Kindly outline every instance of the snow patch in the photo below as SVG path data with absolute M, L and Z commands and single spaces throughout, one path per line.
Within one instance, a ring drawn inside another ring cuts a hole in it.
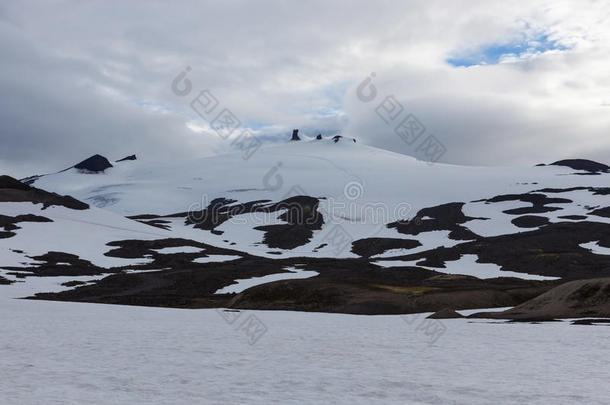
M 290 273 L 280 273 L 268 275 L 261 277 L 255 277 L 247 279 L 239 279 L 235 280 L 235 283 L 216 291 L 215 294 L 240 293 L 245 290 L 252 287 L 280 280 L 295 279 L 301 279 L 310 278 L 318 275 L 320 273 L 313 271 L 306 271 L 293 267 L 288 267 L 285 269 L 290 271 Z

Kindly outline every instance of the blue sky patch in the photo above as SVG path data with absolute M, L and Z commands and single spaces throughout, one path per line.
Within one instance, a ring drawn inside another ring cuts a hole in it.
M 533 38 L 527 38 L 522 41 L 502 44 L 497 43 L 488 45 L 470 52 L 448 58 L 447 62 L 452 65 L 458 67 L 467 67 L 475 65 L 490 65 L 499 63 L 503 57 L 512 55 L 518 57 L 524 54 L 532 54 L 541 53 L 552 50 L 566 50 L 567 48 L 556 41 L 549 39 L 548 35 L 544 34 Z

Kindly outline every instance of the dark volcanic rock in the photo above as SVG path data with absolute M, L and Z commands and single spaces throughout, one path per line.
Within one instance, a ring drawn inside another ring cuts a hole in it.
M 63 283 L 60 285 L 67 287 L 72 287 L 79 286 L 87 284 L 87 282 L 74 280 L 75 281 L 71 281 Z
M 580 244 L 602 239 L 610 233 L 610 225 L 602 223 L 584 221 L 582 222 L 568 222 L 552 223 L 535 230 L 519 233 L 486 238 L 478 241 L 465 243 L 448 249 L 450 251 L 458 251 L 463 254 L 477 254 L 481 263 L 494 263 L 499 265 L 504 269 L 545 276 L 561 277 L 565 280 L 588 278 L 606 277 L 610 276 L 610 255 L 596 255 L 581 247 Z M 434 252 L 429 254 L 434 257 Z
M 608 218 L 610 218 L 610 207 L 605 207 L 603 208 L 597 209 L 590 212 L 589 211 L 589 215 L 593 215 Z
M 458 260 L 463 254 L 473 254 L 478 256 L 477 262 L 498 264 L 504 270 L 554 277 L 561 277 L 564 281 L 587 278 L 610 277 L 610 255 L 597 255 L 579 245 L 598 240 L 601 247 L 610 247 L 610 224 L 589 221 L 575 222 L 565 222 L 551 223 L 538 229 L 517 233 L 481 238 L 449 247 L 441 247 L 426 251 L 394 257 L 393 260 L 414 261 L 420 266 L 443 268 L 446 261 Z
M 319 133 L 316 137 L 316 140 L 321 140 L 322 139 L 322 135 L 320 134 Z
M 445 308 L 430 315 L 426 318 L 433 319 L 448 319 L 463 318 L 465 317 L 452 309 L 448 308 Z
M 32 187 L 8 176 L 0 176 L 0 202 L 31 202 L 35 204 L 42 203 L 44 209 L 50 206 L 62 206 L 73 209 L 81 210 L 88 209 L 89 205 L 79 201 L 69 196 L 63 196 Z
M 585 159 L 566 159 L 551 163 L 551 165 L 560 166 L 565 166 L 571 168 L 575 170 L 580 170 L 587 171 L 592 173 L 596 173 L 601 172 L 607 173 L 610 171 L 610 167 L 604 164 L 589 160 Z
M 167 220 L 162 219 L 155 215 L 147 214 L 142 214 L 144 215 L 127 216 L 128 219 L 132 219 L 144 224 L 162 229 L 169 230 L 170 228 L 169 224 L 172 222 Z
M 365 263 L 357 267 L 355 261 L 348 272 L 333 272 L 330 267 L 327 271 L 322 270 L 320 275 L 309 279 L 279 281 L 252 287 L 237 295 L 229 305 L 234 308 L 247 309 L 275 309 L 347 313 L 358 314 L 392 314 L 417 313 L 441 310 L 448 307 L 461 309 L 506 306 L 516 305 L 551 288 L 543 284 L 513 279 L 498 280 L 458 279 L 455 285 L 449 280 L 442 286 L 425 285 L 426 281 L 417 279 L 426 276 L 426 271 L 418 268 L 402 269 L 375 269 L 371 272 Z M 316 265 L 316 269 L 324 269 L 324 266 Z
M 287 210 L 277 218 L 289 223 L 287 224 L 272 225 L 255 227 L 254 229 L 258 230 L 265 231 L 263 241 L 269 248 L 293 249 L 308 243 L 311 239 L 313 235 L 313 231 L 321 229 L 324 222 L 323 215 L 317 210 L 319 202 L 317 198 L 306 196 L 295 196 L 282 201 L 266 208 L 271 211 Z
M 537 297 L 506 311 L 490 313 L 477 313 L 470 317 L 483 318 L 524 320 L 535 319 L 551 319 L 593 317 L 610 317 L 610 278 L 599 278 L 601 279 L 578 280 L 563 284 Z
M 420 242 L 416 240 L 392 238 L 365 238 L 352 242 L 352 246 L 351 251 L 359 256 L 368 257 L 383 253 L 384 252 L 391 249 L 397 249 L 401 248 L 406 249 L 412 249 L 421 246 Z
M 593 318 L 591 319 L 579 319 L 572 322 L 571 325 L 587 325 L 606 324 L 610 324 L 610 319 L 605 319 Z
M 260 200 L 231 205 L 238 201 L 224 198 L 218 198 L 211 201 L 209 205 L 205 209 L 198 211 L 191 211 L 187 213 L 179 213 L 165 216 L 168 217 L 186 217 L 186 225 L 193 224 L 195 228 L 212 231 L 217 227 L 234 216 L 249 213 L 256 211 L 262 211 L 269 210 L 269 200 Z
M 536 228 L 545 225 L 549 224 L 549 218 L 545 217 L 530 215 L 526 215 L 520 217 L 514 218 L 511 222 L 516 226 L 522 228 Z
M 11 177 L 9 176 L 3 175 L 1 176 L 0 177 L 0 189 L 5 189 L 24 190 L 28 190 L 31 188 L 26 185 L 18 180 Z
M 272 225 L 255 227 L 254 229 L 266 232 L 265 233 L 262 243 L 266 244 L 269 248 L 292 249 L 306 244 L 311 240 L 313 233 L 311 229 L 300 225 L 284 224 L 279 225 Z
M 381 268 L 362 259 L 335 259 L 313 258 L 271 259 L 244 255 L 238 260 L 216 263 L 193 263 L 194 257 L 203 257 L 204 253 L 160 254 L 155 249 L 179 245 L 200 246 L 208 254 L 235 254 L 236 252 L 207 245 L 189 240 L 167 239 L 146 241 L 129 240 L 109 243 L 119 248 L 107 254 L 113 257 L 141 257 L 145 254 L 153 254 L 154 262 L 138 267 L 142 269 L 165 269 L 153 272 L 131 273 L 117 272 L 100 280 L 69 291 L 37 294 L 36 299 L 44 299 L 136 305 L 199 308 L 222 307 L 226 308 L 296 310 L 367 314 L 393 314 L 436 311 L 446 308 L 466 309 L 517 305 L 550 289 L 554 283 L 509 278 L 481 280 L 474 277 L 447 275 L 421 268 Z M 252 287 L 239 294 L 214 294 L 217 290 L 233 283 L 237 279 L 257 277 L 286 272 L 286 267 L 298 265 L 307 270 L 316 270 L 320 275 L 306 279 L 283 280 Z M 71 259 L 57 256 L 55 260 Z M 69 266 L 62 269 L 65 273 Z
M 590 192 L 594 195 L 610 195 L 610 187 L 571 187 L 569 188 L 545 188 L 533 191 L 532 193 L 562 193 L 566 192 L 586 190 Z
M 0 277 L 0 285 L 8 285 L 13 283 L 13 282 L 1 276 Z
M 301 140 L 299 136 L 298 135 L 298 129 L 294 129 L 292 133 L 292 136 L 291 141 L 299 141 Z
M 587 218 L 587 216 L 579 215 L 566 215 L 564 216 L 559 216 L 557 217 L 561 219 L 576 220 L 586 220 Z
M 81 162 L 73 166 L 75 168 L 87 172 L 95 173 L 102 172 L 108 168 L 113 167 L 111 163 L 104 157 L 100 155 L 96 154 Z
M 130 160 L 137 160 L 137 158 L 135 154 L 131 155 L 130 155 L 116 161 L 116 162 L 120 162 Z
M 511 215 L 520 215 L 550 212 L 563 209 L 558 207 L 547 207 L 546 204 L 565 204 L 572 203 L 572 200 L 561 198 L 551 198 L 543 194 L 535 193 L 525 193 L 523 194 L 511 194 L 501 195 L 485 200 L 486 203 L 494 203 L 510 201 L 518 201 L 532 203 L 532 207 L 522 207 L 503 211 L 503 213 Z
M 322 214 L 316 210 L 320 201 L 316 198 L 307 196 L 294 196 L 276 203 L 271 203 L 267 200 L 261 200 L 238 204 L 233 204 L 237 201 L 221 198 L 213 200 L 205 210 L 174 214 L 166 217 L 174 217 L 187 216 L 186 224 L 192 224 L 197 228 L 214 232 L 216 227 L 228 220 L 234 216 L 254 212 L 269 213 L 283 210 L 287 210 L 277 218 L 289 223 L 255 227 L 254 229 L 264 231 L 263 243 L 272 248 L 292 249 L 298 246 L 308 243 L 313 235 L 313 230 L 321 229 L 324 222 Z
M 404 234 L 417 235 L 423 232 L 427 232 L 441 230 L 446 230 L 451 231 L 449 237 L 455 240 L 468 240 L 477 239 L 479 236 L 475 234 L 465 227 L 460 225 L 474 219 L 488 219 L 486 218 L 477 218 L 465 216 L 462 211 L 464 203 L 460 202 L 454 202 L 426 208 L 420 210 L 413 219 L 405 221 L 398 221 L 387 225 L 388 228 L 396 228 L 397 231 Z
M 13 216 L 6 216 L 0 214 L 0 227 L 3 227 L 5 232 L 0 232 L 0 238 L 6 238 L 14 236 L 16 234 L 13 232 L 9 232 L 16 230 L 21 228 L 15 224 L 22 222 L 53 222 L 51 219 L 41 216 L 34 215 L 30 214 Z
M 98 275 L 115 271 L 95 266 L 90 262 L 80 258 L 76 255 L 62 252 L 51 251 L 47 253 L 39 256 L 33 256 L 31 259 L 45 263 L 32 267 L 26 269 L 34 274 L 34 276 L 79 276 Z

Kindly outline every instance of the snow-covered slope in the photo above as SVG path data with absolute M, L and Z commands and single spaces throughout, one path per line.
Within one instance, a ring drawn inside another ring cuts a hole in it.
M 53 222 L 18 222 L 19 229 L 15 230 L 16 236 L 0 239 L 0 266 L 11 267 L 20 267 L 33 261 L 26 256 L 39 256 L 51 251 L 71 253 L 97 266 L 107 268 L 125 266 L 146 262 L 146 259 L 126 259 L 106 256 L 103 254 L 111 249 L 106 243 L 123 239 L 138 239 L 147 240 L 168 237 L 169 232 L 162 229 L 157 229 L 95 207 L 84 210 L 75 210 L 60 206 L 52 206 L 42 210 L 42 204 L 34 204 L 30 202 L 0 202 L 0 214 L 9 216 L 28 215 L 39 215 Z
M 569 175 L 576 170 L 559 166 L 531 167 L 472 167 L 423 162 L 407 156 L 348 141 L 333 142 L 330 138 L 263 147 L 246 160 L 238 153 L 161 165 L 143 160 L 121 162 L 99 174 L 85 174 L 74 169 L 40 178 L 34 185 L 43 189 L 73 196 L 78 199 L 126 216 L 147 213 L 160 215 L 186 211 L 194 206 L 221 197 L 244 201 L 266 199 L 277 201 L 294 192 L 304 192 L 308 195 L 332 198 L 339 202 L 354 201 L 359 204 L 372 203 L 385 203 L 390 208 L 406 203 L 412 207 L 411 216 L 421 208 L 454 201 L 469 201 L 507 193 L 519 193 L 545 187 L 604 186 L 609 184 L 606 175 L 592 176 Z
M 491 236 L 524 231 L 510 222 L 516 217 L 502 212 L 530 205 L 519 200 L 491 203 L 485 201 L 471 202 L 500 195 L 525 193 L 544 188 L 598 187 L 608 185 L 608 175 L 577 175 L 575 169 L 559 166 L 529 167 L 469 167 L 422 162 L 407 156 L 366 146 L 344 138 L 338 142 L 328 139 L 294 142 L 261 148 L 248 159 L 237 153 L 165 165 L 139 160 L 121 162 L 99 174 L 85 174 L 74 169 L 40 178 L 34 186 L 72 196 L 103 209 L 127 216 L 143 214 L 164 215 L 202 210 L 215 199 L 223 198 L 242 203 L 261 200 L 278 202 L 295 195 L 305 195 L 320 198 L 318 209 L 324 217 L 323 227 L 315 230 L 309 242 L 292 249 L 271 249 L 263 242 L 264 232 L 255 227 L 286 223 L 276 218 L 283 211 L 267 213 L 255 212 L 235 216 L 215 228 L 217 234 L 185 225 L 185 216 L 164 219 L 174 235 L 226 247 L 233 246 L 256 255 L 355 257 L 348 242 L 345 246 L 335 240 L 344 239 L 349 242 L 364 238 L 412 238 L 386 226 L 395 221 L 412 219 L 423 208 L 451 202 L 463 202 L 464 215 L 476 218 L 465 224 L 468 229 L 482 236 Z M 552 222 L 564 221 L 557 216 L 586 215 L 592 206 L 605 206 L 607 198 L 581 189 L 566 194 L 574 203 L 562 206 L 560 211 L 540 213 Z M 419 233 L 415 238 L 423 244 L 409 253 L 422 251 L 440 246 L 451 246 L 458 242 L 448 237 L 448 229 Z M 595 221 L 608 222 L 608 218 L 594 217 Z

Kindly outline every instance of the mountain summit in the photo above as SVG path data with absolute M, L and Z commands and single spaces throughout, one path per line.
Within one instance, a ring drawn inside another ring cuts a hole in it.
M 104 172 L 107 169 L 113 166 L 105 157 L 97 154 L 88 158 L 73 166 L 75 168 L 82 171 L 94 173 Z

